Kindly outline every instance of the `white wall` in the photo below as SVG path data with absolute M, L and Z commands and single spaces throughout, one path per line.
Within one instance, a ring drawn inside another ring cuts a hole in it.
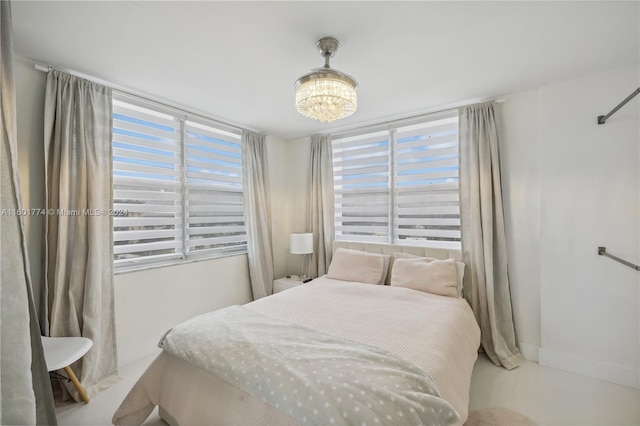
M 501 150 L 504 207 L 508 257 L 508 271 L 510 279 L 514 319 L 520 350 L 528 360 L 538 361 L 538 349 L 541 340 L 540 331 L 540 179 L 539 167 L 540 134 L 538 91 L 529 91 L 508 96 L 506 103 L 501 104 L 503 136 Z
M 157 345 L 161 336 L 170 328 L 197 315 L 231 305 L 248 303 L 252 298 L 249 282 L 247 255 L 240 255 L 122 274 L 116 275 L 114 282 L 116 317 L 116 324 L 119 364 L 123 365 L 140 358 L 158 351 Z
M 285 251 L 280 253 L 286 260 L 287 270 L 287 274 L 299 274 L 302 272 L 303 260 L 302 255 L 293 255 L 289 254 L 289 233 L 298 233 L 311 231 L 306 226 L 306 205 L 307 187 L 309 176 L 310 152 L 310 138 L 303 138 L 287 141 L 287 163 L 288 177 L 287 181 L 288 207 L 289 222 L 288 223 L 288 231 Z
M 287 258 L 286 253 L 289 248 L 289 236 L 291 224 L 291 212 L 289 206 L 288 186 L 289 174 L 288 153 L 287 148 L 288 142 L 269 136 L 267 138 L 267 151 L 269 166 L 269 175 L 271 195 L 272 236 L 272 240 L 274 264 L 274 278 L 280 278 L 290 273 L 287 270 Z
M 273 137 L 267 137 L 270 182 L 272 201 L 272 230 L 274 265 L 274 277 L 278 278 L 288 275 L 301 273 L 303 259 L 301 255 L 290 255 L 289 238 L 290 233 L 306 232 L 305 208 L 310 148 L 310 138 L 305 138 L 283 141 Z
M 306 194 L 310 148 L 310 139 L 306 138 L 293 140 L 283 141 L 273 137 L 267 137 L 270 182 L 272 202 L 272 232 L 275 279 L 288 275 L 301 273 L 302 259 L 301 255 L 290 255 L 289 238 L 290 233 L 306 232 L 305 210 Z
M 158 340 L 168 328 L 195 315 L 233 304 L 242 304 L 251 301 L 247 259 L 245 255 L 217 259 L 116 275 L 114 281 L 118 352 L 120 366 L 156 351 Z M 25 208 L 44 208 L 44 159 L 43 136 L 44 94 L 46 74 L 35 70 L 32 61 L 17 56 L 15 65 L 17 100 L 19 172 Z M 44 223 L 43 217 L 27 217 L 25 221 L 35 297 L 39 297 L 42 286 L 42 246 Z
M 638 272 L 597 254 L 597 246 L 606 246 L 608 251 L 637 264 L 640 260 L 640 169 L 638 99 L 634 100 L 610 118 L 605 125 L 596 125 L 596 117 L 606 113 L 640 85 L 637 66 L 582 77 L 543 86 L 536 90 L 510 95 L 502 106 L 504 122 L 503 161 L 510 273 L 517 333 L 529 357 L 535 354 L 535 347 L 539 345 L 539 363 L 634 387 L 639 387 L 640 292 Z

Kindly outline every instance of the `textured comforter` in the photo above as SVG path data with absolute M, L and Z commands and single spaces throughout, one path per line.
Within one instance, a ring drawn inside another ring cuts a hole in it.
M 309 283 L 245 305 L 246 309 L 300 325 L 320 332 L 383 349 L 428 372 L 439 390 L 442 398 L 450 403 L 460 416 L 457 424 L 463 424 L 467 417 L 470 377 L 477 355 L 480 333 L 470 308 L 464 300 L 433 295 L 404 288 L 363 284 L 319 278 Z M 217 377 L 164 351 L 142 376 L 115 414 L 113 420 L 117 424 L 141 424 L 156 405 L 160 405 L 166 419 L 172 423 L 187 424 L 298 424 L 302 422 L 284 411 Z
M 385 350 L 313 330 L 238 306 L 233 306 L 219 311 L 199 316 L 178 326 L 169 332 L 160 343 L 160 347 L 168 353 L 191 363 L 279 409 L 303 424 L 381 424 L 389 422 L 406 424 L 447 425 L 459 420 L 459 416 L 447 401 L 442 399 L 428 374 L 411 363 Z

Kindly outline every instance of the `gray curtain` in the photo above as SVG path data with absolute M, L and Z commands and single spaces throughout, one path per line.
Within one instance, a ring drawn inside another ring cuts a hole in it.
M 460 111 L 460 194 L 462 237 L 462 248 L 470 273 L 465 275 L 464 292 L 476 316 L 482 332 L 482 345 L 486 353 L 495 364 L 510 369 L 517 367 L 523 360 L 516 345 L 516 338 L 512 312 L 509 280 L 507 270 L 507 258 L 502 196 L 499 148 L 500 129 L 499 116 L 493 102 L 464 107 Z
M 2 146 L 0 153 L 0 208 L 5 213 L 0 218 L 0 410 L 0 424 L 57 424 L 48 373 L 43 353 L 39 327 L 32 294 L 23 218 L 19 213 L 23 207 L 17 165 L 16 103 L 13 64 L 11 8 L 9 1 L 0 1 L 0 128 Z
M 314 245 L 310 268 L 312 278 L 326 274 L 332 257 L 332 244 L 334 236 L 334 190 L 331 137 L 323 135 L 312 135 L 311 140 L 310 165 L 309 172 L 306 208 L 307 230 L 313 233 Z
M 117 354 L 115 330 L 113 274 L 112 216 L 108 213 L 112 206 L 112 101 L 110 89 L 53 69 L 47 76 L 45 104 L 45 152 L 46 208 L 56 213 L 47 216 L 45 228 L 45 277 L 48 305 L 49 335 L 53 337 L 68 336 L 81 336 L 91 338 L 94 343 L 92 349 L 72 367 L 90 397 L 117 381 Z M 65 387 L 75 400 L 80 398 L 73 386 Z
M 272 294 L 274 274 L 272 248 L 271 215 L 269 177 L 269 173 L 265 140 L 265 136 L 244 130 L 241 137 L 244 211 L 247 236 L 249 269 L 253 296 L 254 300 Z

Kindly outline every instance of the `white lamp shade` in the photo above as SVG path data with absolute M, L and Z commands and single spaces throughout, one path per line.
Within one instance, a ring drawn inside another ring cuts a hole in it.
M 308 254 L 313 253 L 313 233 L 295 233 L 290 235 L 290 254 Z

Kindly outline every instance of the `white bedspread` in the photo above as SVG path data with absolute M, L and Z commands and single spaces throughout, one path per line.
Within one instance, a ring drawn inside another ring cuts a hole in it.
M 460 425 L 466 420 L 468 413 L 468 398 L 471 372 L 476 359 L 480 338 L 480 332 L 470 308 L 464 300 L 433 295 L 404 288 L 370 285 L 319 278 L 309 283 L 251 303 L 245 306 L 254 311 L 340 337 L 375 346 L 390 351 L 429 372 L 444 399 L 450 402 L 460 416 Z M 134 387 L 114 416 L 114 424 L 139 424 L 146 418 L 155 405 L 159 405 L 170 414 L 171 420 L 181 424 L 296 424 L 294 420 L 286 414 L 192 365 L 163 353 L 149 368 Z
M 380 424 L 385 422 L 432 425 L 451 425 L 460 419 L 448 401 L 441 398 L 432 380 L 424 370 L 388 351 L 369 345 L 338 337 L 262 314 L 241 306 L 233 306 L 198 316 L 172 329 L 159 344 L 164 351 L 193 364 L 277 408 L 304 424 Z

